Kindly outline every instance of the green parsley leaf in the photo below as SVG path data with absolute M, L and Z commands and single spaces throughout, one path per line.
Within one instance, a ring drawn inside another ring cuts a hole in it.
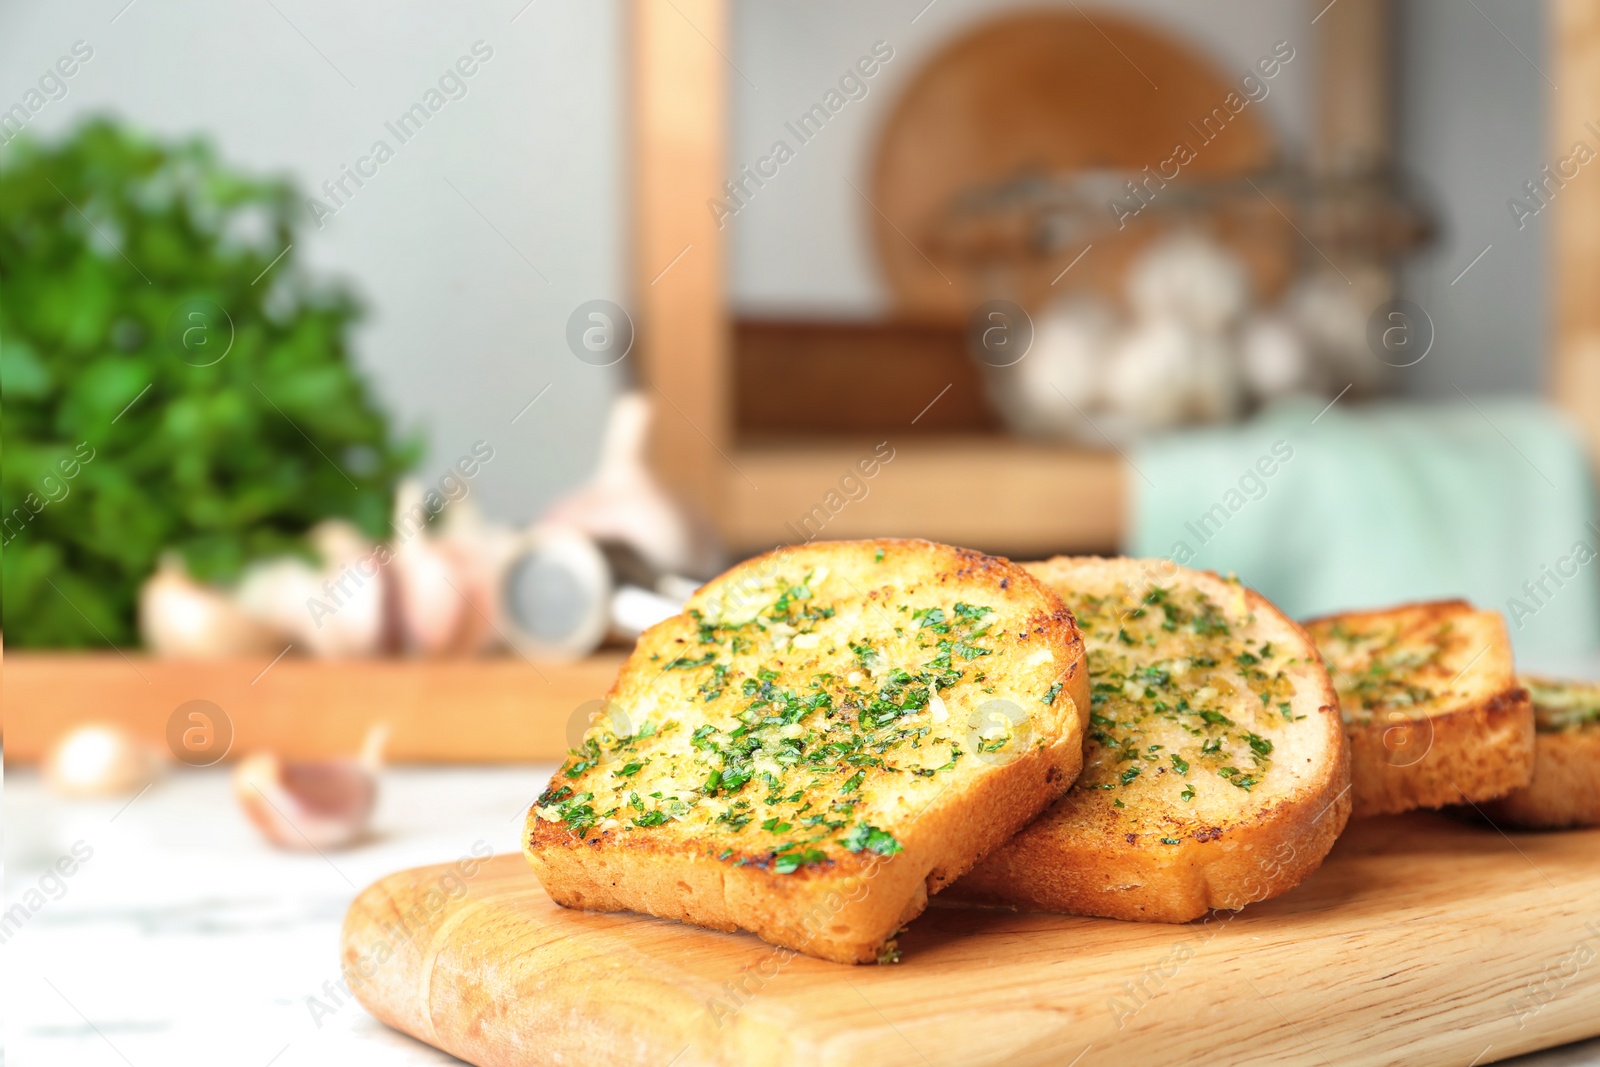
M 773 869 L 778 873 L 785 874 L 792 873 L 800 867 L 806 864 L 820 862 L 826 859 L 825 853 L 816 849 L 806 849 L 796 852 L 785 852 L 774 857 L 773 862 Z
M 902 851 L 902 847 L 892 835 L 869 824 L 858 823 L 845 834 L 841 842 L 844 848 L 854 854 L 866 850 L 885 856 L 896 854 Z

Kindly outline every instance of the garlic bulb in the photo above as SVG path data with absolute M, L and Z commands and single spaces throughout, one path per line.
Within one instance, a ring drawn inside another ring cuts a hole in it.
M 504 575 L 511 559 L 521 541 L 521 535 L 507 526 L 487 521 L 472 498 L 453 504 L 446 512 L 443 527 L 435 541 L 439 549 L 451 558 L 461 592 L 467 605 L 454 646 L 455 650 L 467 653 L 482 652 L 498 647 L 504 638 L 497 626 L 503 612 Z
M 378 773 L 382 764 L 382 750 L 388 735 L 388 727 L 380 724 L 370 730 L 360 755 L 353 759 L 313 760 L 286 760 L 269 753 L 254 754 L 236 766 L 232 778 L 234 795 L 250 822 L 276 847 L 294 850 L 319 850 L 345 847 L 359 841 L 367 832 L 376 801 Z
M 712 533 L 695 522 L 673 500 L 649 470 L 645 458 L 652 408 L 650 400 L 640 393 L 626 393 L 615 399 L 606 423 L 598 468 L 589 483 L 553 504 L 540 521 L 576 528 L 597 541 L 617 541 L 631 546 L 658 571 L 683 574 L 710 574 L 719 569 L 719 555 Z
M 60 794 L 79 797 L 96 797 L 122 795 L 138 791 L 155 779 L 161 769 L 161 760 L 155 749 L 138 741 L 124 729 L 109 725 L 89 725 L 75 728 L 58 740 L 47 756 L 42 769 L 45 781 Z
M 1216 242 L 1192 231 L 1160 239 L 1144 251 L 1130 269 L 1127 297 L 1138 318 L 1145 320 L 1174 319 L 1202 333 L 1217 333 L 1227 328 L 1243 314 L 1251 299 L 1250 276 L 1238 258 Z
M 361 656 L 374 654 L 384 647 L 386 628 L 386 588 L 377 554 L 359 530 L 347 523 L 331 520 L 315 527 L 308 536 L 326 564 L 321 570 L 295 557 L 266 561 L 248 567 L 239 587 L 237 601 L 247 614 L 284 635 L 299 648 L 321 657 Z
M 1253 316 L 1241 330 L 1240 346 L 1243 377 L 1250 392 L 1258 400 L 1269 401 L 1300 391 L 1314 388 L 1314 375 L 1309 351 L 1302 335 L 1289 318 L 1282 315 Z
M 272 649 L 277 634 L 241 610 L 228 594 L 192 580 L 180 556 L 172 552 L 163 556 L 157 570 L 142 586 L 139 599 L 139 630 L 145 646 L 160 657 L 211 659 L 257 654 Z
M 1023 434 L 1074 440 L 1096 444 L 1104 443 L 1089 421 L 1102 400 L 1106 367 L 1116 335 L 1116 320 L 1106 303 L 1083 296 L 1061 301 L 1038 319 L 1032 347 L 1024 358 L 1012 366 L 996 367 L 985 366 L 985 376 L 995 400 L 1011 428 Z
M 1389 371 L 1368 346 L 1367 325 L 1371 312 L 1389 297 L 1388 281 L 1380 272 L 1352 268 L 1345 277 L 1327 270 L 1311 274 L 1297 283 L 1286 301 L 1293 320 L 1307 340 L 1322 387 L 1334 393 L 1353 383 L 1357 392 L 1375 392 Z
M 1236 348 L 1231 336 L 1209 333 L 1197 333 L 1192 339 L 1192 380 L 1187 407 L 1188 420 L 1202 423 L 1213 423 L 1231 420 L 1238 415 L 1243 401 L 1242 381 L 1236 360 Z
M 454 554 L 437 544 L 426 527 L 422 525 L 396 540 L 390 564 L 395 578 L 401 641 L 407 650 L 430 656 L 454 649 L 470 610 Z M 410 514 L 422 514 L 424 494 L 418 483 L 407 479 L 398 489 L 395 501 L 396 530 L 405 529 L 400 520 Z
M 1200 357 L 1193 333 L 1181 323 L 1173 318 L 1158 318 L 1136 325 L 1115 347 L 1107 370 L 1106 389 L 1108 416 L 1102 424 L 1110 435 L 1124 439 L 1143 432 L 1164 429 L 1181 424 L 1191 407 Z
M 300 644 L 305 644 L 304 631 L 309 620 L 307 601 L 322 598 L 321 577 L 318 571 L 305 561 L 288 557 L 254 563 L 247 567 L 235 595 L 239 607 L 254 619 Z

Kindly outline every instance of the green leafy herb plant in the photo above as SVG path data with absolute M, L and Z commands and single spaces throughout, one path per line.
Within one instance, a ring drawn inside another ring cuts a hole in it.
M 0 532 L 5 637 L 12 647 L 100 646 L 134 641 L 137 590 L 165 550 L 177 549 L 198 579 L 229 580 L 254 558 L 304 550 L 303 533 L 323 518 L 346 517 L 375 537 L 386 531 L 395 481 L 418 455 L 415 441 L 399 442 L 349 355 L 348 334 L 361 309 L 347 288 L 313 280 L 303 268 L 293 221 L 303 221 L 299 196 L 285 179 L 249 177 L 223 166 L 201 140 L 165 145 L 98 118 L 51 145 L 20 137 L 0 155 L 0 437 Z

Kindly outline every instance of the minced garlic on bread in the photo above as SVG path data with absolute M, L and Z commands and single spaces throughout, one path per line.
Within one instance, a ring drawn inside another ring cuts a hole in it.
M 1021 568 L 1002 559 L 922 541 L 882 540 L 787 547 L 742 563 L 697 591 L 681 613 L 643 634 L 607 697 L 613 706 L 556 774 L 527 817 L 525 854 L 551 897 L 561 905 L 592 910 L 634 910 L 723 930 L 746 929 L 775 944 L 838 962 L 870 962 L 892 951 L 894 935 L 942 888 L 1058 798 L 1080 771 L 1089 685 L 1082 640 L 1061 600 Z
M 1494 799 L 1529 784 L 1534 764 L 1534 722 L 1527 692 L 1516 679 L 1510 641 L 1503 618 L 1497 612 L 1477 610 L 1463 600 L 1448 600 L 1328 616 L 1305 623 L 1332 672 L 1352 755 L 1353 817 L 1361 817 Z
M 1069 794 L 960 881 L 951 895 L 977 902 L 1134 920 L 1184 922 L 1217 908 L 1236 909 L 1293 888 L 1320 864 L 1349 817 L 1349 763 L 1332 686 L 1312 643 L 1298 626 L 1257 594 L 1237 582 L 1161 560 L 1060 558 L 1024 566 L 1057 592 L 1076 616 L 1088 650 L 1093 694 L 1084 771 Z

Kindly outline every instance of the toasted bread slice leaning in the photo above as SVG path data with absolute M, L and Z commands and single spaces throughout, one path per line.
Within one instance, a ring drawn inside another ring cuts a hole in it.
M 1465 601 L 1449 600 L 1323 617 L 1306 623 L 1333 676 L 1351 749 L 1354 818 L 1488 800 L 1529 784 L 1534 758 L 1533 717 L 1528 697 L 1515 678 L 1510 641 L 1501 615 L 1475 609 Z
M 610 691 L 611 713 L 588 732 L 528 814 L 524 842 L 527 856 L 549 895 L 561 905 L 592 910 L 633 910 L 722 930 L 747 929 L 770 942 L 825 959 L 858 964 L 892 954 L 895 934 L 942 888 L 1064 793 L 1080 770 L 1089 681 L 1081 637 L 1061 600 L 1021 568 L 1004 560 L 924 541 L 881 540 L 788 547 L 740 564 L 694 593 L 683 612 L 643 634 Z
M 981 902 L 1134 920 L 1184 922 L 1217 908 L 1236 909 L 1293 888 L 1321 863 L 1349 816 L 1348 759 L 1330 679 L 1305 633 L 1263 598 L 1235 582 L 1159 560 L 1059 558 L 1026 566 L 1074 610 L 1088 649 L 1093 695 L 1084 771 L 1068 796 L 981 863 L 952 890 L 956 896 Z
M 1531 694 L 1536 734 L 1533 778 L 1530 785 L 1480 807 L 1483 814 L 1495 823 L 1529 829 L 1557 829 L 1600 825 L 1600 683 L 1524 677 L 1521 683 Z

